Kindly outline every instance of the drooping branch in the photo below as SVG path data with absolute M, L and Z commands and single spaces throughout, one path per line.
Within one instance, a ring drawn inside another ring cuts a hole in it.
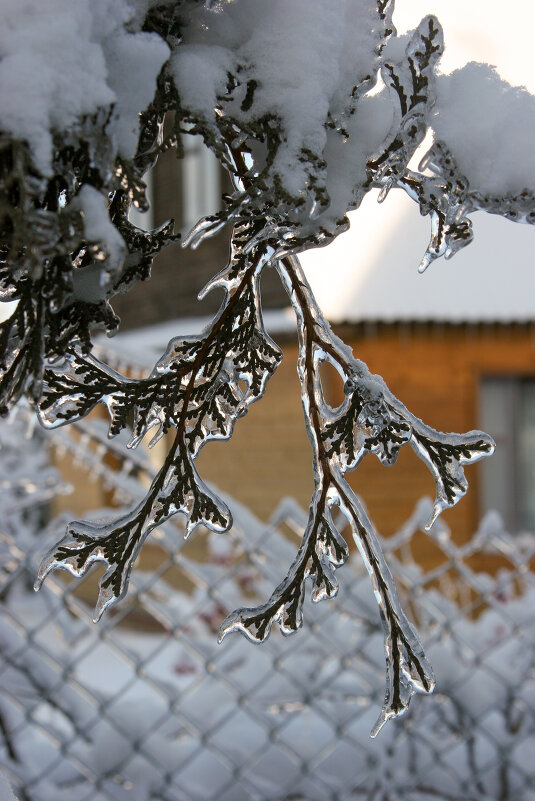
M 301 626 L 306 579 L 311 577 L 314 587 L 312 599 L 317 601 L 334 596 L 339 588 L 332 572 L 344 563 L 348 555 L 347 545 L 333 523 L 330 508 L 338 505 L 350 524 L 355 541 L 369 573 L 380 608 L 385 632 L 387 683 L 383 710 L 371 736 L 376 735 L 387 720 L 405 711 L 414 692 L 431 692 L 434 686 L 433 674 L 416 633 L 401 608 L 392 576 L 381 551 L 375 532 L 358 499 L 343 477 L 346 471 L 355 469 L 366 454 L 373 453 L 386 464 L 394 464 L 401 446 L 409 442 L 433 473 L 437 487 L 437 498 L 430 526 L 443 508 L 455 504 L 468 488 L 461 465 L 492 453 L 494 445 L 490 437 L 482 432 L 471 432 L 466 435 L 446 435 L 432 430 L 412 415 L 388 390 L 381 379 L 370 374 L 366 366 L 354 358 L 349 348 L 335 336 L 322 315 L 296 258 L 286 258 L 277 265 L 298 320 L 299 342 L 298 370 L 306 426 L 313 453 L 315 484 L 308 522 L 298 554 L 287 576 L 275 590 L 267 603 L 256 609 L 237 609 L 221 626 L 220 639 L 232 631 L 240 631 L 252 639 L 261 641 L 267 637 L 274 622 L 278 622 L 283 634 L 291 634 Z M 320 364 L 327 359 L 343 377 L 346 398 L 340 409 L 332 410 L 325 401 L 321 385 Z
M 70 524 L 63 539 L 49 552 L 40 569 L 37 587 L 51 570 L 61 568 L 81 577 L 94 562 L 101 561 L 109 566 L 100 582 L 97 616 L 126 594 L 131 567 L 147 535 L 157 526 L 179 511 L 187 518 L 186 537 L 200 524 L 220 533 L 232 525 L 229 509 L 201 480 L 194 466 L 194 461 L 204 444 L 213 439 L 228 439 L 238 418 L 246 413 L 250 404 L 262 396 L 267 382 L 279 363 L 282 354 L 264 331 L 258 294 L 258 277 L 264 263 L 262 251 L 251 257 L 237 257 L 234 248 L 229 267 L 213 282 L 225 288 L 228 297 L 205 334 L 170 341 L 167 351 L 147 379 L 140 381 L 127 380 L 94 358 L 82 358 L 75 352 L 70 353 L 64 365 L 46 371 L 44 392 L 39 411 L 42 423 L 50 429 L 84 417 L 98 403 L 105 403 L 110 416 L 110 436 L 126 427 L 129 414 L 133 412 L 134 422 L 130 447 L 135 447 L 152 427 L 158 426 L 152 445 L 172 426 L 176 433 L 163 465 L 142 502 L 125 515 L 108 523 L 98 524 L 79 521 Z
M 436 67 L 444 46 L 437 18 L 427 15 L 399 48 L 392 20 L 394 0 L 358 0 L 341 26 L 337 4 L 307 2 L 310 42 L 299 35 L 303 19 L 295 4 L 259 4 L 252 16 L 243 0 L 225 4 L 148 2 L 145 19 L 122 20 L 101 39 L 95 25 L 91 41 L 106 75 L 121 78 L 112 87 L 103 78 L 94 106 L 59 129 L 50 123 L 33 142 L 4 114 L 0 150 L 0 300 L 18 300 L 17 310 L 0 327 L 0 413 L 6 413 L 24 393 L 32 399 L 44 424 L 51 428 L 80 419 L 101 403 L 109 410 L 111 437 L 131 425 L 131 448 L 153 430 L 152 443 L 174 432 L 169 452 L 145 499 L 117 520 L 102 525 L 75 521 L 42 566 L 41 577 L 58 566 L 81 576 L 95 560 L 108 564 L 99 592 L 98 614 L 125 594 L 132 563 L 149 531 L 178 511 L 186 516 L 188 534 L 199 522 L 221 532 L 231 524 L 227 508 L 208 489 L 195 470 L 194 460 L 206 441 L 230 438 L 237 419 L 261 396 L 282 355 L 263 329 L 258 280 L 265 263 L 277 263 L 299 325 L 299 370 L 305 419 L 313 453 L 315 487 L 303 543 L 289 574 L 259 610 L 237 610 L 222 632 L 238 629 L 254 639 L 265 639 L 276 620 L 286 634 L 299 628 L 306 580 L 311 577 L 315 601 L 337 594 L 336 569 L 347 559 L 348 549 L 332 518 L 333 505 L 343 510 L 369 571 L 384 619 L 388 675 L 382 721 L 404 710 L 414 690 L 430 691 L 433 677 L 413 630 L 404 617 L 372 527 L 345 478 L 369 453 L 390 465 L 407 442 L 432 472 L 438 490 L 430 526 L 443 509 L 456 503 L 468 489 L 462 466 L 492 453 L 493 441 L 479 431 L 460 435 L 437 433 L 411 414 L 328 327 L 294 256 L 304 249 L 328 243 L 349 226 L 347 214 L 375 187 L 383 199 L 392 188 L 402 188 L 431 219 L 431 241 L 419 269 L 443 254 L 447 258 L 472 240 L 470 214 L 480 208 L 522 222 L 535 223 L 535 193 L 522 186 L 492 193 L 479 186 L 449 140 L 438 135 L 417 171 L 408 166 L 438 117 L 454 110 L 448 102 L 440 108 Z M 194 246 L 229 223 L 234 226 L 230 263 L 206 287 L 222 286 L 226 294 L 222 308 L 202 336 L 174 338 L 150 375 L 139 381 L 126 378 L 93 357 L 91 336 L 95 327 L 114 332 L 118 323 L 109 301 L 149 275 L 154 256 L 177 238 L 171 221 L 151 231 L 142 231 L 128 219 L 132 207 L 147 210 L 146 175 L 163 151 L 171 148 L 183 157 L 182 136 L 200 135 L 235 181 L 221 211 L 198 222 L 182 244 Z M 131 71 L 110 44 L 116 39 L 146 57 L 150 80 L 138 97 L 139 80 L 123 81 Z M 336 410 L 326 403 L 319 374 L 324 360 L 338 370 L 344 382 L 345 400 Z M 64 71 L 51 69 L 50 83 L 64 89 Z M 49 140 L 48 157 L 36 146 Z M 80 100 L 77 82 L 72 82 L 76 102 Z M 379 71 L 386 88 L 376 86 Z

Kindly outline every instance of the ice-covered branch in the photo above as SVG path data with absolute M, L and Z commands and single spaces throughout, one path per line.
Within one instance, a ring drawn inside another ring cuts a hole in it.
M 78 521 L 69 525 L 65 536 L 44 560 L 39 573 L 38 586 L 50 570 L 63 568 L 80 577 L 96 561 L 106 562 L 108 568 L 100 582 L 97 616 L 125 594 L 132 565 L 145 539 L 151 530 L 179 511 L 187 517 L 186 536 L 201 523 L 215 531 L 226 531 L 233 521 L 225 504 L 213 494 L 200 478 L 193 463 L 204 443 L 216 439 L 228 439 L 238 418 L 246 414 L 249 405 L 262 396 L 267 382 L 279 363 L 282 354 L 263 329 L 258 292 L 258 275 L 263 265 L 263 252 L 249 258 L 233 249 L 229 265 L 211 284 L 225 287 L 227 300 L 206 332 L 196 337 L 171 340 L 167 350 L 147 379 L 136 381 L 124 378 L 94 358 L 85 358 L 74 352 L 68 354 L 65 364 L 47 371 L 39 414 L 44 426 L 52 428 L 80 419 L 99 403 L 105 403 L 110 417 L 110 436 L 126 427 L 130 413 L 134 420 L 130 447 L 135 447 L 154 426 L 157 430 L 151 441 L 152 446 L 172 426 L 176 431 L 174 441 L 145 498 L 130 512 L 111 522 L 101 524 Z
M 347 547 L 333 521 L 332 506 L 343 509 L 369 570 L 384 617 L 388 674 L 384 719 L 403 710 L 415 689 L 429 691 L 433 679 L 414 632 L 404 617 L 371 526 L 344 477 L 370 453 L 389 466 L 408 443 L 432 472 L 437 490 L 430 526 L 443 509 L 456 503 L 468 489 L 463 467 L 493 452 L 492 439 L 481 432 L 443 435 L 413 416 L 329 329 L 295 259 L 303 249 L 326 244 L 349 226 L 348 215 L 372 188 L 405 190 L 431 220 L 431 240 L 419 269 L 441 256 L 449 257 L 472 240 L 470 214 L 481 208 L 519 222 L 535 223 L 535 157 L 531 141 L 535 101 L 527 92 L 505 85 L 489 67 L 473 64 L 447 77 L 436 72 L 444 44 L 439 20 L 427 15 L 411 33 L 399 38 L 392 21 L 394 0 L 287 0 L 196 3 L 114 0 L 70 2 L 66 0 L 7 0 L 11 24 L 0 32 L 0 300 L 19 302 L 13 314 L 0 327 L 0 413 L 7 413 L 24 394 L 32 400 L 44 425 L 51 429 L 80 419 L 101 403 L 110 415 L 109 436 L 131 427 L 131 448 L 154 428 L 152 441 L 174 432 L 167 457 L 143 501 L 116 520 L 101 524 L 76 521 L 46 559 L 40 576 L 59 566 L 81 576 L 95 560 L 108 564 L 99 593 L 99 612 L 125 594 L 132 562 L 149 531 L 176 512 L 186 515 L 188 532 L 201 522 L 219 532 L 231 525 L 228 510 L 207 488 L 195 470 L 194 460 L 206 441 L 230 438 L 236 421 L 262 394 L 282 355 L 263 327 L 258 278 L 265 264 L 277 265 L 298 319 L 300 376 L 305 420 L 313 451 L 315 488 L 303 543 L 289 574 L 261 609 L 236 612 L 223 631 L 237 629 L 263 640 L 276 619 L 287 634 L 299 627 L 306 578 L 312 578 L 316 601 L 336 594 L 335 570 L 347 559 Z M 131 208 L 147 209 L 146 174 L 167 148 L 184 156 L 183 136 L 200 134 L 235 182 L 221 212 L 197 222 L 183 244 L 194 246 L 229 223 L 233 226 L 231 260 L 207 286 L 225 289 L 225 303 L 202 335 L 172 339 L 149 377 L 134 381 L 101 363 L 91 351 L 94 329 L 116 330 L 113 296 L 148 278 L 154 256 L 177 238 L 172 221 L 146 232 L 128 220 Z M 343 378 L 345 398 L 337 409 L 325 401 L 319 367 L 327 360 Z M 428 134 L 434 142 L 417 170 L 413 158 Z
M 368 370 L 334 334 L 322 316 L 295 256 L 282 260 L 278 267 L 298 319 L 299 343 L 298 367 L 306 425 L 313 452 L 315 483 L 308 522 L 301 547 L 288 575 L 275 590 L 268 602 L 257 609 L 239 609 L 223 623 L 220 637 L 237 630 L 256 640 L 263 640 L 269 633 L 273 622 L 278 621 L 283 633 L 290 634 L 300 628 L 306 581 L 310 576 L 314 587 L 312 599 L 316 601 L 335 596 L 338 586 L 332 571 L 343 564 L 348 555 L 347 546 L 333 522 L 330 508 L 339 506 L 352 528 L 354 539 L 369 572 L 382 613 L 387 667 L 387 687 L 383 712 L 374 730 L 375 735 L 387 719 L 405 711 L 414 691 L 430 692 L 434 685 L 433 675 L 416 634 L 401 609 L 390 571 L 385 561 L 372 526 L 356 496 L 343 477 L 347 470 L 354 470 L 367 454 L 374 453 L 384 464 L 393 464 L 402 446 L 409 442 L 431 471 L 437 485 L 437 498 L 429 527 L 444 507 L 454 505 L 468 489 L 461 464 L 475 461 L 492 452 L 495 443 L 484 432 L 471 432 L 466 435 L 442 434 L 429 428 L 411 414 L 389 391 L 380 378 L 371 375 Z M 346 399 L 338 409 L 331 409 L 325 401 L 321 384 L 320 364 L 328 360 L 342 375 Z

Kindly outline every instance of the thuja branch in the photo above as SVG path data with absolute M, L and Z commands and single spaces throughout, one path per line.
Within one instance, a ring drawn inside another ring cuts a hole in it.
M 261 249 L 252 257 L 230 259 L 229 268 L 216 279 L 227 290 L 227 300 L 207 331 L 198 337 L 173 340 L 147 380 L 137 381 L 126 379 L 97 360 L 72 352 L 63 367 L 48 370 L 45 376 L 45 390 L 39 410 L 43 424 L 53 428 L 85 416 L 98 403 L 105 403 L 110 416 L 110 436 L 127 426 L 128 413 L 134 414 L 134 429 L 129 446 L 135 447 L 152 427 L 159 426 L 151 445 L 172 426 L 176 431 L 173 443 L 144 500 L 124 516 L 108 523 L 75 521 L 69 525 L 65 536 L 46 557 L 39 572 L 38 585 L 52 569 L 62 568 L 80 577 L 97 560 L 109 566 L 100 582 L 97 616 L 126 593 L 131 567 L 147 535 L 157 526 L 179 511 L 187 518 L 186 537 L 200 524 L 220 533 L 232 525 L 229 508 L 203 483 L 195 468 L 194 461 L 204 444 L 213 439 L 230 438 L 236 420 L 247 412 L 248 406 L 263 394 L 267 381 L 278 365 L 282 355 L 263 329 L 258 293 L 258 278 L 266 256 Z
M 273 623 L 278 622 L 283 634 L 291 634 L 301 626 L 306 579 L 310 577 L 314 585 L 312 600 L 317 601 L 336 595 L 338 587 L 333 571 L 347 559 L 347 545 L 333 522 L 331 508 L 338 505 L 350 524 L 355 541 L 367 568 L 380 606 L 385 633 L 385 647 L 387 666 L 387 685 L 382 713 L 373 731 L 374 736 L 388 719 L 405 711 L 414 692 L 431 692 L 434 685 L 433 673 L 414 630 L 402 611 L 390 571 L 385 561 L 372 525 L 343 475 L 349 470 L 353 470 L 368 453 L 375 453 L 385 464 L 393 464 L 402 446 L 408 441 L 434 474 L 437 487 L 437 497 L 432 522 L 441 509 L 457 502 L 467 488 L 461 465 L 493 451 L 493 441 L 480 431 L 464 435 L 442 434 L 431 429 L 408 412 L 378 377 L 371 375 L 366 365 L 354 358 L 349 348 L 334 335 L 322 315 L 296 257 L 289 257 L 278 262 L 278 269 L 298 319 L 299 345 L 298 371 L 306 426 L 313 453 L 315 484 L 308 522 L 298 554 L 287 576 L 275 590 L 267 603 L 256 609 L 240 609 L 228 617 L 221 627 L 220 638 L 232 631 L 240 631 L 253 640 L 264 640 L 269 634 Z M 346 397 L 339 409 L 331 409 L 325 400 L 321 383 L 320 368 L 322 361 L 329 361 L 343 377 Z
M 339 26 L 337 4 L 315 3 L 310 13 L 320 13 L 325 25 L 311 25 L 306 43 L 296 30 L 292 46 L 309 48 L 315 59 L 288 59 L 288 33 L 299 17 L 289 5 L 258 4 L 251 29 L 247 4 L 158 3 L 126 33 L 141 47 L 149 46 L 156 91 L 138 118 L 138 141 L 118 149 L 120 97 L 66 130 L 43 131 L 53 144 L 45 177 L 29 144 L 10 137 L 0 142 L 1 226 L 6 242 L 0 249 L 0 299 L 20 301 L 15 313 L 0 329 L 0 412 L 9 408 L 23 392 L 31 396 L 45 425 L 52 428 L 81 418 L 100 402 L 108 408 L 111 437 L 132 421 L 131 448 L 154 429 L 151 444 L 174 430 L 170 451 L 145 500 L 118 520 L 105 524 L 74 522 L 44 563 L 40 576 L 58 566 L 80 576 L 96 560 L 108 564 L 99 595 L 99 612 L 124 594 L 133 561 L 150 529 L 178 511 L 187 517 L 187 534 L 200 522 L 218 531 L 230 526 L 230 513 L 199 478 L 193 462 L 206 441 L 230 438 L 237 419 L 261 396 L 282 355 L 263 327 L 257 280 L 265 263 L 276 262 L 299 322 L 299 372 L 306 425 L 313 452 L 315 487 L 303 542 L 289 574 L 261 609 L 237 611 L 226 623 L 223 632 L 238 629 L 254 639 L 265 639 L 276 620 L 286 634 L 300 627 L 306 579 L 312 578 L 314 601 L 337 594 L 335 571 L 346 559 L 349 551 L 331 516 L 333 505 L 344 512 L 369 571 L 384 619 L 389 677 L 381 722 L 405 709 L 414 690 L 430 691 L 433 677 L 414 632 L 403 614 L 371 524 L 344 477 L 371 453 L 388 465 L 394 463 L 401 447 L 409 443 L 433 474 L 437 489 L 432 519 L 461 498 L 468 489 L 462 466 L 492 452 L 493 440 L 478 431 L 462 435 L 438 433 L 413 416 L 328 327 L 294 256 L 301 250 L 326 243 L 349 226 L 347 215 L 371 189 L 403 188 L 431 218 L 431 241 L 420 268 L 441 255 L 449 256 L 472 239 L 469 214 L 480 207 L 520 221 L 535 222 L 533 191 L 505 180 L 491 197 L 477 182 L 465 158 L 461 175 L 450 152 L 463 144 L 434 135 L 435 142 L 419 172 L 407 168 L 417 149 L 445 109 L 438 108 L 435 69 L 443 47 L 441 25 L 428 15 L 404 41 L 396 43 L 392 1 L 356 2 L 345 26 Z M 228 223 L 234 224 L 230 262 L 208 287 L 222 286 L 226 294 L 222 309 L 201 337 L 174 338 L 148 378 L 136 382 L 125 378 L 90 355 L 92 329 L 96 325 L 111 331 L 118 325 L 108 300 L 148 276 L 154 255 L 176 238 L 171 222 L 151 232 L 141 232 L 128 219 L 132 203 L 146 210 L 144 174 L 167 147 L 183 155 L 179 134 L 200 134 L 236 182 L 221 212 L 199 221 L 185 241 L 194 245 Z M 346 395 L 338 409 L 328 406 L 319 373 L 325 360 L 339 371 Z M 292 74 L 296 63 L 308 63 L 306 87 Z M 162 142 L 162 124 L 168 111 L 174 114 L 172 130 Z M 380 70 L 386 88 L 372 93 Z M 307 114 L 299 114 L 307 88 Z M 463 121 L 469 103 L 462 98 Z M 324 69 L 323 52 L 333 68 Z
M 343 478 L 344 468 L 333 459 L 334 451 L 327 447 L 323 423 L 321 381 L 319 372 L 320 360 L 315 358 L 315 351 L 326 343 L 333 360 L 336 352 L 331 343 L 321 341 L 330 339 L 330 330 L 320 313 L 296 259 L 287 259 L 279 268 L 296 313 L 301 320 L 302 340 L 300 344 L 299 372 L 306 423 L 316 460 L 332 504 L 339 505 L 351 525 L 354 538 L 370 575 L 379 601 L 385 633 L 385 645 L 387 668 L 387 684 L 382 713 L 372 733 L 374 737 L 388 718 L 400 714 L 407 708 L 410 698 L 415 691 L 431 692 L 434 686 L 434 677 L 416 634 L 403 613 L 392 576 L 383 556 L 373 528 L 356 496 Z M 346 361 L 346 353 L 341 357 Z

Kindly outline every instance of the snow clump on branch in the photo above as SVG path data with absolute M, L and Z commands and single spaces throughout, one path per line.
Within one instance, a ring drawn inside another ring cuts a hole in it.
M 169 48 L 158 35 L 134 30 L 129 32 L 128 27 L 139 22 L 140 13 L 147 2 L 137 4 L 137 10 L 126 0 L 2 0 L 3 24 L 0 30 L 0 80 L 1 130 L 16 139 L 27 141 L 34 165 L 41 175 L 52 176 L 53 135 L 80 125 L 84 118 L 105 111 L 111 116 L 105 130 L 114 142 L 115 153 L 130 159 L 135 153 L 139 132 L 138 114 L 152 101 L 157 77 L 169 54 Z

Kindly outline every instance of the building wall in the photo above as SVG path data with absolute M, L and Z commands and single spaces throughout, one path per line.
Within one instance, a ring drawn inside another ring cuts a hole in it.
M 356 355 L 367 363 L 372 372 L 381 374 L 391 389 L 408 408 L 428 424 L 442 431 L 465 432 L 478 427 L 478 387 L 482 376 L 510 375 L 535 376 L 535 332 L 532 326 L 440 326 L 433 324 L 409 326 L 392 325 L 347 327 L 336 330 L 353 348 Z M 297 347 L 294 341 L 284 344 L 284 361 L 269 384 L 265 398 L 251 407 L 247 417 L 237 423 L 231 442 L 209 444 L 199 457 L 199 468 L 202 475 L 246 504 L 263 519 L 267 519 L 283 495 L 293 496 L 307 508 L 312 488 L 310 447 L 304 429 L 296 370 Z M 394 533 L 409 517 L 417 501 L 424 495 L 434 496 L 434 481 L 426 468 L 408 446 L 402 449 L 396 465 L 388 468 L 369 455 L 351 477 L 351 484 L 363 499 L 376 526 L 385 536 Z M 479 464 L 465 468 L 471 489 L 454 509 L 446 511 L 443 516 L 459 541 L 465 541 L 475 531 L 481 516 L 478 488 Z M 342 384 L 333 370 L 326 379 L 331 385 L 329 391 L 335 403 L 341 399 Z

